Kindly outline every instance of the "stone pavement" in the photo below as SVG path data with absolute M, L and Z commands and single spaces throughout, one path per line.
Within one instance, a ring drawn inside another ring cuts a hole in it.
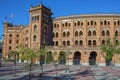
M 40 79 L 39 74 L 43 72 L 42 71 L 40 68 L 36 70 L 34 70 L 31 72 L 32 76 L 30 78 L 31 78 L 30 80 L 120 80 L 120 67 L 116 67 L 114 66 L 113 65 L 112 70 L 110 66 L 105 67 L 95 66 L 88 66 L 74 65 L 70 66 L 70 72 L 67 72 L 66 69 L 68 66 L 64 65 L 60 65 L 56 68 L 58 69 L 56 71 L 55 68 L 52 64 L 46 64 L 48 65 L 43 65 L 44 73 Z M 0 80 L 29 80 L 29 76 L 28 77 L 29 73 L 29 72 L 26 71 L 21 69 L 22 67 L 22 63 L 21 65 L 19 64 L 17 65 L 16 76 L 15 75 L 14 65 L 10 64 L 9 65 L 9 66 L 4 65 L 4 66 L 0 68 Z M 60 79 L 53 79 L 56 77 L 56 73 L 57 71 L 57 77 Z

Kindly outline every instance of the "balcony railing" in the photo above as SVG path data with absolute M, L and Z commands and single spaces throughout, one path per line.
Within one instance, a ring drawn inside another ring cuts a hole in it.
M 82 50 L 99 50 L 100 48 L 99 44 L 98 46 L 47 46 L 45 47 L 49 50 L 79 50 L 77 49 Z

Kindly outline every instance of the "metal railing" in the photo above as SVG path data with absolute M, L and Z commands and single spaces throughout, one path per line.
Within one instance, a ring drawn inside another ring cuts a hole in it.
M 99 50 L 100 48 L 100 46 L 46 46 L 47 49 L 50 50 L 48 49 L 53 50 L 59 50 L 57 49 L 62 50 L 69 50 L 67 49 L 74 50 L 79 50 L 77 49 L 82 50 Z

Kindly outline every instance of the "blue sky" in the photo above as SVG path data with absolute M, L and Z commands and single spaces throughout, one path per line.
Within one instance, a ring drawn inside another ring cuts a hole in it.
M 78 14 L 104 14 L 108 13 L 115 14 L 120 14 L 120 0 L 42 0 L 42 2 L 45 6 L 50 7 L 52 11 L 55 14 L 51 17 L 66 16 Z M 36 5 L 40 4 L 41 0 L 0 0 L 0 38 L 3 33 L 3 22 L 5 21 L 5 17 L 7 17 L 7 21 L 12 22 L 14 24 L 20 24 L 24 25 L 29 24 L 29 14 L 28 10 L 30 9 L 30 5 L 36 6 Z M 13 16 L 11 19 L 10 16 L 12 13 L 13 15 Z

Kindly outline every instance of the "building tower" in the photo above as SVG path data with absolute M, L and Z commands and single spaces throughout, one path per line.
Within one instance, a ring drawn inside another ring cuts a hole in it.
M 41 5 L 35 6 L 33 7 L 32 5 L 29 11 L 30 13 L 30 25 L 29 23 L 30 29 L 29 27 L 30 31 L 30 45 L 29 45 L 31 48 L 40 47 L 43 45 L 52 45 L 52 35 L 51 37 L 52 33 L 52 18 L 51 17 L 52 13 L 50 9 L 46 7 L 42 4 L 39 4 Z

